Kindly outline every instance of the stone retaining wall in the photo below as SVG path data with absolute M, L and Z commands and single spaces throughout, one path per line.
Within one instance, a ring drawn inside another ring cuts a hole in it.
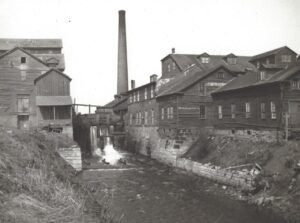
M 69 148 L 60 148 L 59 147 L 58 152 L 62 158 L 68 162 L 76 171 L 81 171 L 82 169 L 82 164 L 81 151 L 79 147 L 73 147 Z

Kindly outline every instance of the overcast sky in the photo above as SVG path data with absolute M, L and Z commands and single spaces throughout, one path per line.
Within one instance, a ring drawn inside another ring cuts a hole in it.
M 77 103 L 87 103 L 99 105 L 103 105 L 111 100 L 116 92 L 117 62 L 118 10 L 122 9 L 126 10 L 127 37 L 129 80 L 136 79 L 136 86 L 147 84 L 150 75 L 155 73 L 161 76 L 161 67 L 160 60 L 170 52 L 172 47 L 176 48 L 176 53 L 198 54 L 205 52 L 212 54 L 220 54 L 253 55 L 282 46 L 287 45 L 299 54 L 300 50 L 300 0 L 294 0 L 196 0 L 112 0 L 106 1 L 92 0 L 0 0 L 0 38 L 62 38 L 66 64 L 65 72 L 73 79 L 71 83 L 71 92 Z

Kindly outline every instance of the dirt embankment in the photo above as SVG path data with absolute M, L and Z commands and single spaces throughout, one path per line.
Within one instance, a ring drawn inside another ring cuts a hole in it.
M 270 143 L 259 141 L 252 141 L 248 139 L 235 138 L 231 137 L 202 134 L 197 142 L 194 146 L 185 156 L 196 161 L 203 163 L 208 163 L 225 168 L 238 167 L 242 168 L 252 167 L 256 163 L 263 169 L 257 178 L 257 189 L 251 193 L 238 192 L 236 197 L 242 198 L 258 205 L 268 207 L 272 209 L 276 212 L 280 212 L 283 216 L 292 222 L 300 222 L 300 141 L 293 141 L 278 143 Z
M 33 131 L 27 132 L 0 129 L 0 222 L 20 222 L 24 223 L 45 222 L 54 223 L 75 222 L 113 222 L 107 209 L 102 207 L 89 196 L 88 190 L 83 188 L 73 180 L 76 174 L 74 170 L 60 157 L 56 151 L 57 148 L 71 146 L 75 142 L 59 134 L 50 134 Z M 93 206 L 93 210 L 89 209 Z

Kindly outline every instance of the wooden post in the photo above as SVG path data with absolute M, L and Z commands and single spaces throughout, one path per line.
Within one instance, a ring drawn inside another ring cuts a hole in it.
M 287 111 L 285 114 L 285 141 L 288 141 L 288 127 L 289 115 Z

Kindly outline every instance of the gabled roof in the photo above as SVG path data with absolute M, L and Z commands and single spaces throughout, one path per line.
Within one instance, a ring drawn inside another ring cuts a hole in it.
M 44 65 L 47 66 L 47 64 L 39 58 L 32 54 L 31 54 L 25 50 L 19 47 L 16 47 L 0 55 L 0 59 L 1 59 L 10 54 L 16 51 L 17 50 L 19 50 L 31 57 L 33 58 Z
M 62 40 L 60 39 L 14 39 L 4 38 L 0 38 L 0 50 L 9 50 L 16 47 L 27 48 L 62 48 Z
M 120 99 L 115 99 L 104 105 L 103 107 L 112 108 L 113 108 L 119 104 L 120 104 L 128 99 L 126 98 L 128 97 L 124 97 Z
M 267 79 L 265 80 L 261 80 L 260 77 L 260 72 L 256 72 L 250 71 L 246 74 L 238 77 L 229 82 L 225 85 L 212 93 L 212 94 L 223 93 L 221 92 L 236 90 L 245 88 L 252 87 L 269 84 L 277 83 L 283 81 L 287 79 L 291 76 L 298 72 L 300 72 L 300 66 L 298 65 L 291 67 L 280 71 L 274 74 Z
M 126 92 L 129 93 L 134 92 L 135 91 L 149 86 L 154 85 L 157 83 L 155 82 L 150 82 L 146 84 L 135 88 L 128 91 Z
M 53 68 L 49 70 L 35 79 L 34 82 L 35 83 L 39 80 L 48 75 L 53 71 L 65 77 L 71 81 L 72 79 L 67 75 L 56 69 Z
M 210 55 L 206 52 L 203 53 L 197 56 L 198 58 L 201 57 L 209 57 Z
M 292 50 L 288 47 L 286 46 L 282 46 L 284 47 L 277 48 L 263 53 L 253 56 L 250 60 L 250 62 L 253 61 L 266 57 L 272 55 L 276 54 L 281 51 L 281 50 L 286 49 L 297 55 L 297 53 Z
M 235 54 L 231 53 L 223 57 L 223 59 L 232 58 L 237 58 L 237 56 Z
M 175 78 L 165 85 L 162 88 L 157 94 L 157 98 L 158 98 L 175 94 L 179 94 L 183 92 L 186 89 L 202 79 L 215 72 L 221 69 L 223 69 L 229 72 L 231 72 L 225 66 L 221 65 L 207 70 L 194 73 L 190 75 L 184 76 L 179 76 Z

